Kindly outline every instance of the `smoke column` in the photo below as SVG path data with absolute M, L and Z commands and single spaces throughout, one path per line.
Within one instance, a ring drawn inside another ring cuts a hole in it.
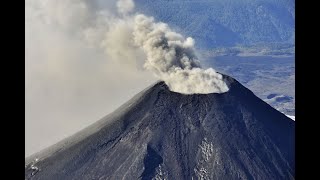
M 122 14 L 127 14 L 133 11 L 135 5 L 134 4 L 133 0 L 118 0 L 117 4 L 118 12 Z
M 103 45 L 101 46 L 112 59 L 125 59 L 130 65 L 135 58 L 135 62 L 141 62 L 141 60 L 145 60 L 143 67 L 151 72 L 158 78 L 164 81 L 172 91 L 185 94 L 195 94 L 222 93 L 228 91 L 228 87 L 223 80 L 221 75 L 211 68 L 207 69 L 202 69 L 196 55 L 194 46 L 195 42 L 191 37 L 185 38 L 180 34 L 175 32 L 169 28 L 167 24 L 160 22 L 155 22 L 154 18 L 141 14 L 131 14 L 135 5 L 132 0 L 119 0 L 117 3 L 118 13 L 122 16 L 113 18 L 108 24 L 100 25 L 103 28 L 108 29 L 104 38 L 103 42 L 97 43 Z M 143 51 L 142 53 L 139 49 Z
M 185 94 L 193 94 L 222 93 L 228 91 L 228 87 L 222 79 L 222 75 L 216 73 L 214 69 L 210 68 L 205 70 L 200 68 L 200 64 L 195 54 L 194 45 L 194 40 L 191 38 L 184 39 L 183 36 L 173 31 L 164 23 L 155 23 L 153 18 L 140 14 L 135 16 L 134 30 L 133 34 L 135 44 L 142 48 L 147 55 L 147 59 L 144 65 L 145 68 L 151 71 L 159 78 L 165 81 L 165 83 L 169 86 L 170 90 Z

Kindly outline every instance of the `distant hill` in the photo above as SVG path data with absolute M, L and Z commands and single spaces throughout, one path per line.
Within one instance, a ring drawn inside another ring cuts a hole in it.
M 135 0 L 138 11 L 154 16 L 158 20 L 168 23 L 176 29 L 181 32 L 196 39 L 197 45 L 202 48 L 209 49 L 216 47 L 230 47 L 238 45 L 251 45 L 265 43 L 279 43 L 294 44 L 295 22 L 295 0 L 155 0 Z

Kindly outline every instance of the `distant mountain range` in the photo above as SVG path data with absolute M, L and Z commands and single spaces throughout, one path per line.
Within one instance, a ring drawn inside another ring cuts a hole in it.
M 158 20 L 162 21 L 169 24 L 179 31 L 186 35 L 191 36 L 196 40 L 197 45 L 203 49 L 210 49 L 216 47 L 231 47 L 241 45 L 249 45 L 275 43 L 283 44 L 294 44 L 295 38 L 295 0 L 156 0 L 135 0 L 138 11 L 154 16 Z
M 91 126 L 47 149 L 30 157 L 26 160 L 25 173 L 25 179 L 60 179 L 73 179 L 77 180 L 84 179 L 172 179 L 178 180 L 193 179 L 251 179 L 272 180 L 295 179 L 295 122 L 257 97 L 253 93 L 231 77 L 222 75 L 230 89 L 228 92 L 220 94 L 213 93 L 209 94 L 202 94 L 184 95 L 170 91 L 164 82 L 160 82 L 141 92 L 117 110 Z

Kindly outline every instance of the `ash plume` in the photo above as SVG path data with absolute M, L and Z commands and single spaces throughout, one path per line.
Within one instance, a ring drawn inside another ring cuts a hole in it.
M 118 0 L 117 3 L 118 12 L 122 14 L 127 14 L 133 11 L 133 10 L 135 6 L 134 2 L 132 1 L 134 0 Z
M 193 94 L 222 93 L 228 91 L 228 88 L 221 75 L 215 72 L 215 70 L 211 68 L 207 69 L 202 69 L 198 60 L 195 54 L 194 45 L 194 40 L 190 37 L 184 39 L 183 36 L 173 31 L 164 23 L 156 23 L 152 17 L 148 17 L 142 14 L 135 15 L 134 32 L 133 32 L 135 44 L 142 48 L 147 55 L 147 59 L 144 65 L 145 68 L 151 71 L 159 78 L 165 81 L 165 83 L 169 86 L 170 90 L 185 94 Z

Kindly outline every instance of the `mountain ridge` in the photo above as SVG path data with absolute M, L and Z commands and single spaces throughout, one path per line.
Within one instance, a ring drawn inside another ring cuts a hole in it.
M 176 29 L 189 36 L 195 38 L 198 46 L 203 49 L 209 49 L 217 47 L 231 47 L 239 45 L 252 45 L 262 43 L 266 44 L 271 43 L 287 43 L 294 44 L 295 38 L 295 11 L 294 13 L 295 6 L 294 1 L 286 0 L 276 1 L 260 0 L 248 1 L 244 0 L 238 1 L 228 0 L 230 1 L 212 0 L 203 1 L 163 0 L 158 1 L 144 0 L 136 0 L 136 4 L 138 12 L 142 12 L 150 15 L 161 21 L 168 23 Z
M 279 112 L 257 97 L 253 93 L 231 77 L 222 75 L 230 89 L 227 93 L 220 93 L 185 95 L 170 91 L 164 82 L 158 82 L 140 93 L 117 110 L 88 128 L 73 136 L 79 140 L 71 142 L 75 139 L 70 138 L 67 144 L 59 150 L 44 158 L 33 156 L 39 161 L 26 163 L 26 178 L 35 179 L 45 178 L 50 179 L 92 179 L 104 178 L 117 179 L 122 178 L 126 179 L 135 178 L 139 179 L 164 178 L 176 179 L 207 178 L 282 179 L 294 179 L 294 133 L 295 123 L 283 114 Z M 38 171 L 32 170 L 31 166 L 36 166 Z

